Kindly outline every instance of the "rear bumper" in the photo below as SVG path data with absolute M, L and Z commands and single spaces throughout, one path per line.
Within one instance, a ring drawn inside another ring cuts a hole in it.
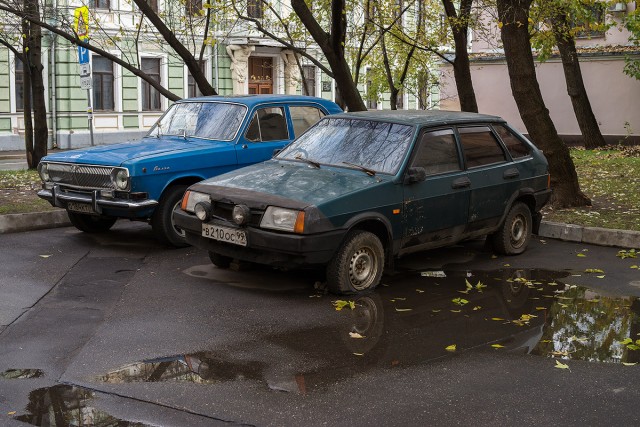
M 101 190 L 89 190 L 85 192 L 65 190 L 56 185 L 49 189 L 43 189 L 37 192 L 38 197 L 48 201 L 54 206 L 66 209 L 68 202 L 74 202 L 88 204 L 92 206 L 94 212 L 98 214 L 102 214 L 104 209 L 108 209 L 112 215 L 114 210 L 118 210 L 123 212 L 123 216 L 131 216 L 126 214 L 126 212 L 133 213 L 153 208 L 159 203 L 155 200 L 151 199 L 135 200 L 131 200 L 119 198 L 109 198 L 105 197 L 101 194 Z
M 345 230 L 339 230 L 313 235 L 301 235 L 276 232 L 252 227 L 248 227 L 244 229 L 247 235 L 247 246 L 241 246 L 208 238 L 202 236 L 202 222 L 196 217 L 181 210 L 175 210 L 173 216 L 176 225 L 185 231 L 187 242 L 196 247 L 217 253 L 221 255 L 236 259 L 283 268 L 326 265 L 331 259 L 344 238 Z M 220 225 L 235 228 L 235 225 L 227 222 L 215 222 Z

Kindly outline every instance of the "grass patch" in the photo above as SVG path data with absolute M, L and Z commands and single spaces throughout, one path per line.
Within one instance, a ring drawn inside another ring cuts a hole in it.
M 571 153 L 577 172 L 582 191 L 592 200 L 592 206 L 588 207 L 554 210 L 548 207 L 544 211 L 544 220 L 587 226 L 640 231 L 640 158 L 637 151 L 631 150 L 595 150 L 573 149 Z
M 18 171 L 0 171 L 0 214 L 8 214 L 38 212 L 46 211 L 55 209 L 47 202 L 37 197 L 36 193 L 41 187 L 41 182 L 38 173 L 34 170 L 22 170 Z

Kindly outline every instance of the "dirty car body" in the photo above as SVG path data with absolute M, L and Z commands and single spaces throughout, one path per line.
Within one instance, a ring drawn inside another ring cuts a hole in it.
M 280 267 L 325 267 L 329 289 L 337 293 L 355 293 L 374 288 L 379 282 L 385 266 L 391 266 L 394 258 L 411 252 L 445 246 L 469 238 L 488 236 L 496 251 L 506 254 L 518 254 L 524 251 L 541 218 L 540 210 L 550 197 L 548 165 L 541 151 L 499 117 L 485 115 L 439 111 L 371 111 L 326 117 L 268 162 L 234 171 L 193 185 L 185 195 L 181 209 L 174 212 L 175 222 L 185 231 L 188 243 L 208 250 L 213 263 L 224 268 L 233 258 Z
M 325 115 L 342 112 L 335 103 L 314 97 L 279 95 L 260 95 L 258 96 L 202 97 L 178 101 L 169 108 L 142 140 L 56 153 L 43 158 L 38 168 L 44 184 L 38 195 L 55 206 L 66 209 L 73 224 L 84 232 L 98 232 L 108 230 L 118 218 L 150 221 L 156 235 L 162 242 L 176 246 L 184 246 L 184 235 L 172 221 L 171 213 L 179 203 L 186 188 L 195 182 L 248 165 L 266 160 Z

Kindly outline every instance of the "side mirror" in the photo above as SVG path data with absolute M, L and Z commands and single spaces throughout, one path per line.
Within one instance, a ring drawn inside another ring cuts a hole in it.
M 407 171 L 406 176 L 405 174 L 404 184 L 410 184 L 425 181 L 427 176 L 426 171 L 423 167 L 410 167 Z

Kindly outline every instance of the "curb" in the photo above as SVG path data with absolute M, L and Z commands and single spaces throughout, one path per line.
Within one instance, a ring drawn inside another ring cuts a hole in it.
M 58 210 L 30 213 L 0 215 L 0 234 L 35 230 L 69 226 L 71 224 L 65 210 L 61 209 Z
M 542 221 L 537 237 L 558 239 L 566 241 L 606 246 L 612 246 L 630 249 L 640 249 L 640 232 L 614 229 L 609 229 L 594 227 L 586 227 L 575 225 Z M 69 226 L 71 225 L 65 210 L 59 210 L 31 213 L 0 215 L 0 234 Z

